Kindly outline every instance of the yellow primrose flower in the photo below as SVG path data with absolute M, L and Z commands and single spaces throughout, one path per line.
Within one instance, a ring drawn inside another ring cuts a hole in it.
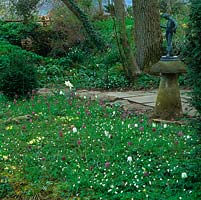
M 13 126 L 8 126 L 7 125 L 6 130 L 12 130 L 13 128 Z
M 5 156 L 4 154 L 3 158 L 4 160 L 8 160 L 8 156 Z
M 45 138 L 43 137 L 38 137 L 40 136 L 36 137 L 36 138 L 29 141 L 28 144 L 32 144 L 38 142 L 39 142 L 43 139 Z
M 36 142 L 35 138 L 34 140 L 33 138 L 32 140 L 28 142 L 28 144 L 32 144 Z
M 189 26 L 187 24 L 183 23 L 182 26 L 183 28 L 187 28 Z
M 11 166 L 11 167 L 14 171 L 16 168 L 15 166 Z

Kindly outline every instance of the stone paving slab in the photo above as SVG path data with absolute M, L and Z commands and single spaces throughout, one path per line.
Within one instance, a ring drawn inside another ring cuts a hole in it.
M 93 99 L 97 98 L 98 99 L 105 100 L 110 103 L 108 104 L 114 104 L 122 106 L 124 109 L 129 110 L 137 110 L 149 111 L 154 109 L 157 96 L 157 90 L 145 91 L 130 91 L 132 90 L 126 91 L 93 91 L 81 90 L 83 91 L 78 91 L 78 94 L 83 97 L 84 96 L 89 97 Z M 182 104 L 182 109 L 185 115 L 186 114 L 190 115 L 194 115 L 196 114 L 196 110 L 191 108 L 189 104 L 190 97 L 189 95 L 190 91 L 188 90 L 181 90 L 180 92 Z
M 133 92 L 135 91 L 127 91 L 125 92 L 105 92 L 104 94 L 108 96 L 113 96 L 118 98 L 122 98 L 133 97 L 144 96 L 150 94 L 150 95 L 154 93 L 149 93 L 147 92 L 145 93 L 138 91 Z
M 185 103 L 182 103 L 182 109 L 184 114 L 194 116 L 196 115 L 196 110 L 195 109 L 190 107 L 189 104 Z
M 153 103 L 145 103 L 144 105 L 152 107 L 155 107 L 155 102 L 151 102 Z
M 147 95 L 134 97 L 127 98 L 127 97 L 123 99 L 126 99 L 132 102 L 137 102 L 135 103 L 139 102 L 143 104 L 148 103 L 152 103 L 156 101 L 156 94 L 151 94 L 153 95 L 148 94 Z

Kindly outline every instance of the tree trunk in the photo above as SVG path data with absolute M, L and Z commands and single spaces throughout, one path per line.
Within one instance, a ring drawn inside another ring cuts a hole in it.
M 136 56 L 137 62 L 140 67 L 140 69 L 145 71 L 148 72 L 150 71 L 150 67 L 159 60 L 162 52 L 161 50 L 162 42 L 162 36 L 160 28 L 160 21 L 159 4 L 158 0 L 133 0 L 133 8 L 135 24 L 135 33 L 134 35 L 135 39 L 136 51 Z
M 94 44 L 99 50 L 104 51 L 106 50 L 108 46 L 101 36 L 102 35 L 99 35 L 90 21 L 88 17 L 78 6 L 75 2 L 74 0 L 61 0 L 68 8 L 80 21 L 83 25 L 83 26 L 89 37 Z
M 101 4 L 103 4 L 102 0 L 98 0 L 99 14 L 102 15 L 103 15 L 104 11 L 103 13 L 103 5 Z
M 139 68 L 137 64 L 134 56 L 130 46 L 126 32 L 125 17 L 125 9 L 123 0 L 114 0 L 114 6 L 115 12 L 117 33 L 118 35 L 117 40 L 119 40 L 119 48 L 122 60 L 122 63 L 124 67 L 127 77 L 131 79 L 131 80 L 135 79 L 135 78 L 140 72 Z
M 167 0 L 167 12 L 168 14 L 172 14 L 172 4 L 171 0 Z

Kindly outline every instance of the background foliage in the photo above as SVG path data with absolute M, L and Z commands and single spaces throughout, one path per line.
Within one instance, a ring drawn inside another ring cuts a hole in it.
M 193 90 L 192 95 L 192 103 L 193 105 L 197 110 L 200 116 L 201 116 L 201 55 L 201 36 L 200 38 L 201 32 L 201 28 L 200 30 L 201 24 L 201 2 L 198 0 L 192 0 L 191 10 L 188 33 L 187 37 L 188 41 L 187 46 L 185 50 L 185 59 L 188 65 L 188 69 L 189 77 L 190 84 Z
M 0 56 L 0 91 L 1 91 L 7 96 L 13 99 L 16 95 L 21 97 L 26 96 L 38 87 L 38 82 L 36 76 L 36 71 L 35 64 L 40 61 L 40 57 L 31 53 L 27 53 L 18 48 L 13 48 L 13 46 L 9 45 L 9 43 L 2 41 L 1 43 L 0 41 L 1 49 L 3 49 L 2 46 L 4 47 L 4 51 L 1 51 Z

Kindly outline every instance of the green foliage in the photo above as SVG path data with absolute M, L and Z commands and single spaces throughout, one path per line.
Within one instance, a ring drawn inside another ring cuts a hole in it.
M 147 74 L 141 74 L 141 75 L 137 77 L 136 81 L 134 83 L 134 88 L 137 89 L 153 89 L 158 88 L 159 84 L 159 82 L 160 78 L 158 77 Z
M 17 48 L 12 48 L 12 46 L 5 42 L 1 42 L 0 45 L 0 90 L 7 96 L 11 98 L 15 98 L 15 95 L 22 97 L 23 96 L 27 96 L 32 90 L 37 88 L 38 87 L 38 83 L 36 77 L 36 69 L 34 64 L 35 64 L 37 60 L 39 62 L 40 57 L 33 54 L 22 50 Z
M 186 9 L 188 9 L 189 5 L 187 3 L 183 3 L 182 0 L 160 0 L 159 3 L 160 7 L 160 11 L 163 13 L 165 13 L 172 12 L 169 14 L 173 14 L 173 15 L 177 14 L 181 14 L 185 15 L 186 13 Z
M 72 48 L 84 42 L 85 40 L 84 32 L 83 27 L 77 18 L 64 6 L 65 7 L 55 7 L 51 12 L 51 18 L 52 22 L 51 23 L 50 28 L 54 34 L 52 35 L 51 40 L 51 51 L 48 56 L 52 56 L 55 58 L 62 57 L 66 56 L 70 48 Z
M 93 0 L 79 0 L 77 1 L 81 9 L 88 14 L 90 14 L 90 12 L 92 8 L 93 4 Z
M 137 115 L 124 111 L 117 106 L 106 106 L 104 102 L 76 97 L 74 93 L 64 89 L 64 95 L 44 96 L 33 96 L 30 101 L 15 100 L 14 102 L 0 101 L 1 114 L 0 121 L 0 146 L 1 152 L 0 161 L 1 177 L 9 173 L 8 181 L 14 185 L 16 193 L 11 198 L 19 197 L 23 199 L 70 199 L 74 198 L 87 199 L 105 199 L 110 200 L 135 198 L 135 200 L 150 199 L 162 199 L 173 200 L 177 199 L 192 200 L 200 199 L 200 160 L 198 152 L 199 146 L 196 134 L 192 127 L 187 125 L 179 126 L 172 124 L 159 124 L 151 123 L 143 114 Z M 29 115 L 28 119 L 23 117 Z
M 12 44 L 16 45 L 21 46 L 21 40 L 33 35 L 34 35 L 35 31 L 39 26 L 39 24 L 33 23 L 26 24 L 20 23 L 11 23 L 1 22 L 0 20 L 0 37 L 1 39 L 5 39 L 9 41 Z
M 201 55 L 201 39 L 200 34 L 201 34 L 200 30 L 201 24 L 201 2 L 198 0 L 193 0 L 191 6 L 191 10 L 189 26 L 189 32 L 187 38 L 188 42 L 184 54 L 186 57 L 185 56 L 185 60 L 188 66 L 188 68 L 190 84 L 192 87 L 192 104 L 197 110 L 200 116 L 201 116 Z
M 13 188 L 11 186 L 9 182 L 8 184 L 8 179 L 6 177 L 0 176 L 0 197 L 1 199 L 5 197 L 11 193 L 12 191 L 13 193 Z
M 42 62 L 42 57 L 34 53 L 24 50 L 23 51 L 20 47 L 13 45 L 11 45 L 8 41 L 2 40 L 0 40 L 0 55 L 7 55 L 11 52 L 18 52 L 16 53 L 21 54 L 30 58 L 32 62 L 38 64 Z
M 98 28 L 104 39 L 105 40 L 109 43 L 112 48 L 116 48 L 115 46 L 116 42 L 114 30 L 114 19 L 112 17 L 108 17 L 107 20 L 99 20 L 95 21 L 95 24 L 97 28 Z M 126 25 L 127 33 L 129 36 L 129 41 L 133 40 L 133 35 L 132 31 L 133 27 L 133 18 L 131 17 L 127 17 L 126 20 Z
M 37 6 L 37 4 L 41 1 L 39 0 L 10 0 L 10 1 L 12 4 L 14 8 L 14 10 L 18 16 L 23 17 L 23 20 L 26 22 L 31 19 L 33 12 L 36 10 Z
M 83 25 L 85 29 L 86 33 L 87 31 L 88 36 L 93 44 L 94 44 L 97 49 L 101 51 L 106 51 L 107 49 L 107 43 L 105 42 L 100 34 L 100 33 L 97 32 L 94 26 L 89 19 L 88 15 L 81 9 L 80 8 L 76 3 L 76 2 L 72 0 L 67 0 L 69 1 L 64 1 L 65 3 L 72 12 L 76 15 Z
M 95 65 L 91 65 L 89 69 L 84 68 L 76 69 L 72 69 L 71 72 L 72 76 L 69 79 L 79 88 L 87 88 L 106 89 L 125 88 L 129 86 L 129 83 L 124 74 L 122 71 L 118 69 L 118 66 L 114 66 L 110 68 L 109 68 L 103 64 L 97 64 Z
M 0 38 L 8 40 L 11 44 L 20 46 L 21 47 L 23 46 L 22 43 L 23 40 L 29 38 L 31 41 L 31 46 L 29 50 L 30 50 L 38 54 L 43 56 L 47 56 L 51 51 L 53 47 L 51 45 L 55 34 L 54 30 L 51 29 L 51 27 L 43 27 L 40 25 L 36 23 L 30 23 L 26 24 L 22 23 L 10 23 L 0 22 Z M 26 44 L 25 46 L 22 48 L 26 48 Z
M 83 63 L 85 60 L 86 56 L 86 52 L 82 51 L 79 47 L 73 47 L 75 48 L 71 48 L 67 55 L 67 58 L 71 61 L 71 65 L 76 65 L 76 63 Z
M 78 88 L 96 88 L 103 89 L 124 88 L 130 85 L 124 74 L 122 66 L 119 62 L 119 54 L 115 50 L 111 51 L 106 54 L 101 53 L 96 55 L 93 55 L 76 47 L 69 50 L 71 50 L 66 57 L 61 58 L 57 59 L 48 59 L 50 58 L 45 59 L 45 64 L 38 67 L 38 73 L 40 78 L 39 78 L 41 85 L 45 85 L 49 83 L 58 84 L 62 83 L 66 80 L 70 80 Z

